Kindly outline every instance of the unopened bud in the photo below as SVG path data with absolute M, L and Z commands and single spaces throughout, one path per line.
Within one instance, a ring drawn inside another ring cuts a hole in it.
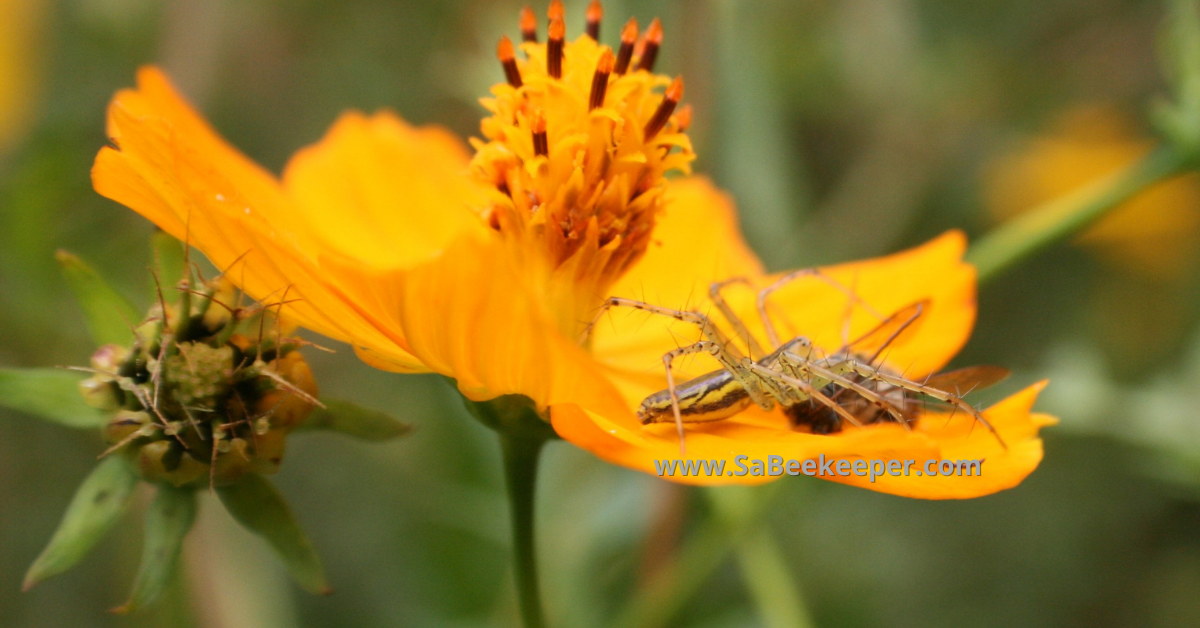
M 123 394 L 118 386 L 110 379 L 95 377 L 79 381 L 79 390 L 86 404 L 93 408 L 104 411 L 111 411 L 120 408 L 123 398 Z

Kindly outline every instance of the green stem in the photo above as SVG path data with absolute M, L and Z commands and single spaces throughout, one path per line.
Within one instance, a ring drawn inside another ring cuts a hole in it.
M 788 566 L 782 559 L 783 553 L 769 527 L 763 522 L 749 532 L 737 547 L 735 553 L 746 586 L 758 609 L 762 624 L 768 628 L 809 628 L 815 625 L 808 613 L 801 588 Z
M 526 628 L 543 628 L 546 624 L 542 609 L 536 557 L 534 509 L 537 472 L 540 453 L 547 440 L 509 431 L 500 431 L 500 437 L 504 463 L 506 484 L 511 514 L 515 575 L 520 611 Z
M 1152 185 L 1178 174 L 1189 165 L 1188 157 L 1170 146 L 1164 145 L 1126 169 L 1104 178 L 1072 194 L 1046 203 L 1001 226 L 975 243 L 966 256 L 966 260 L 977 267 L 979 284 L 986 283 L 1014 265 L 1049 247 L 1067 240 L 1095 222 L 1109 211 Z
M 536 555 L 535 532 L 535 491 L 540 454 L 546 442 L 558 438 L 548 421 L 540 416 L 533 401 L 521 395 L 506 395 L 483 402 L 475 402 L 464 398 L 468 410 L 481 422 L 497 432 L 501 444 L 507 492 L 509 498 L 518 603 L 525 628 L 544 628 L 546 623 L 542 609 Z
M 716 511 L 709 516 L 704 517 L 671 559 L 651 576 L 645 586 L 635 591 L 612 625 L 621 628 L 655 628 L 667 625 L 756 524 L 775 491 L 775 485 L 760 487 L 733 486 L 714 488 L 706 491 Z

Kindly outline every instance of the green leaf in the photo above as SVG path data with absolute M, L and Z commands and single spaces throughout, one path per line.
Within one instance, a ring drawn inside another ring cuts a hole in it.
M 290 510 L 274 487 L 264 478 L 256 474 L 247 474 L 233 484 L 217 489 L 218 495 L 232 516 L 247 529 L 266 540 L 283 561 L 290 575 L 301 587 L 310 592 L 323 595 L 330 592 L 322 564 L 311 543 L 298 526 Z
M 129 345 L 132 340 L 132 330 L 143 318 L 132 305 L 118 293 L 94 270 L 73 254 L 60 250 L 55 254 L 69 286 L 83 309 L 89 331 L 94 341 L 99 345 L 110 344 Z
M 85 403 L 79 391 L 80 374 L 60 369 L 0 369 L 0 406 L 40 417 L 72 428 L 91 429 L 100 427 L 105 423 L 103 414 Z
M 152 603 L 165 591 L 175 573 L 184 538 L 194 523 L 197 510 L 195 491 L 163 485 L 158 488 L 157 496 L 146 513 L 145 532 L 142 561 L 135 579 L 131 596 L 128 602 L 112 611 L 122 614 L 143 608 Z
M 67 509 L 62 521 L 49 543 L 30 568 L 25 577 L 23 590 L 28 590 L 43 580 L 66 571 L 77 563 L 113 525 L 131 500 L 138 478 L 126 460 L 115 456 L 104 459 L 80 486 Z
M 152 237 L 152 245 L 155 262 L 156 273 L 164 299 L 169 303 L 174 304 L 178 302 L 180 294 L 174 287 L 184 277 L 185 269 L 185 251 L 183 243 L 166 232 L 158 231 Z
M 362 407 L 348 401 L 333 399 L 321 399 L 326 408 L 315 408 L 302 423 L 296 427 L 296 431 L 311 430 L 324 430 L 337 432 L 367 441 L 383 441 L 407 435 L 413 430 L 412 426 L 397 420 L 382 412 Z

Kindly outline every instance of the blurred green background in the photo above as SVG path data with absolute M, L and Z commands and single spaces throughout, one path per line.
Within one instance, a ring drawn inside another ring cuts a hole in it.
M 1017 372 L 1005 392 L 1048 376 L 1053 381 L 1038 409 L 1061 415 L 1062 425 L 1044 431 L 1047 455 L 1040 469 L 1015 490 L 962 503 L 913 501 L 806 478 L 783 479 L 766 518 L 813 622 L 830 626 L 1200 626 L 1200 267 L 1200 184 L 1185 177 L 1132 203 L 1081 242 L 1045 253 L 981 289 L 978 331 L 959 362 L 1005 364 Z M 1141 0 L 644 0 L 608 0 L 603 39 L 610 44 L 627 16 L 662 18 L 667 32 L 660 70 L 686 76 L 700 171 L 736 194 L 749 240 L 776 269 L 887 253 L 958 226 L 976 237 L 1002 219 L 1130 162 L 1154 143 L 1143 112 L 1165 85 L 1155 58 L 1164 5 Z M 315 141 L 343 108 L 394 108 L 412 122 L 438 122 L 465 136 L 475 132 L 482 110 L 474 100 L 502 76 L 492 52 L 500 33 L 516 37 L 519 2 L 373 0 L 0 0 L 0 367 L 84 364 L 91 351 L 82 318 L 53 262 L 57 247 L 81 254 L 140 305 L 147 306 L 150 223 L 92 192 L 88 172 L 104 137 L 104 109 L 114 90 L 131 85 L 139 64 L 159 63 L 231 142 L 276 172 L 295 149 Z M 168 626 L 225 627 L 516 626 L 505 509 L 495 437 L 467 416 L 451 387 L 436 377 L 391 375 L 369 369 L 342 346 L 337 354 L 308 353 L 323 392 L 383 409 L 420 427 L 415 436 L 383 446 L 330 436 L 295 435 L 278 482 L 328 565 L 335 594 L 315 599 L 293 587 L 261 543 L 238 528 L 210 497 L 186 549 L 183 586 L 157 610 L 125 619 L 104 613 L 127 594 L 141 549 L 140 518 L 133 511 L 79 568 L 21 595 L 21 576 L 49 537 L 71 495 L 103 448 L 100 439 L 0 409 L 0 627 Z M 546 609 L 554 626 L 604 627 L 709 512 L 705 495 L 604 463 L 559 442 L 550 446 L 538 495 Z M 734 561 L 726 559 L 667 624 L 673 626 L 759 626 L 765 616 Z M 567 1 L 570 37 L 582 29 L 583 1 Z

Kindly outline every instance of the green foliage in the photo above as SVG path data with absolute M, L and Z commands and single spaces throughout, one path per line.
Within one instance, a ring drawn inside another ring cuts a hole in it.
M 322 399 L 325 408 L 314 408 L 307 418 L 296 427 L 295 431 L 332 431 L 366 441 L 384 441 L 408 435 L 414 429 L 411 425 L 401 422 L 382 412 L 360 406 L 352 402 L 335 399 Z
M 185 276 L 185 249 L 181 242 L 166 232 L 156 231 L 152 237 L 152 249 L 154 254 L 155 270 L 155 276 L 158 282 L 157 290 L 161 290 L 164 300 L 170 304 L 177 304 L 180 299 L 180 293 L 173 288 L 179 280 Z
M 99 274 L 75 255 L 61 250 L 55 254 L 67 282 L 83 310 L 89 331 L 93 339 L 98 345 L 113 344 L 128 345 L 132 338 L 132 331 L 142 320 L 141 314 L 106 282 Z
M 1170 102 L 1163 100 L 1157 101 L 1151 111 L 1153 121 L 1161 134 L 1181 150 L 1190 154 L 1195 158 L 1200 149 L 1200 14 L 1195 0 L 1170 0 L 1160 43 L 1164 72 L 1172 88 L 1174 100 Z
M 44 580 L 68 570 L 78 562 L 113 525 L 124 511 L 133 495 L 138 479 L 127 461 L 116 455 L 103 460 L 78 489 L 51 540 L 26 573 L 22 589 L 27 590 Z
M 104 424 L 105 418 L 100 412 L 86 404 L 79 391 L 80 374 L 60 369 L 45 368 L 41 369 L 0 369 L 0 406 L 5 407 L 42 418 L 68 427 L 84 429 L 98 428 Z
M 142 560 L 129 601 L 113 611 L 123 614 L 143 608 L 158 599 L 176 575 L 176 568 L 184 539 L 195 521 L 197 509 L 195 490 L 179 489 L 166 485 L 160 485 L 156 497 L 146 513 L 144 546 Z
M 318 594 L 330 593 L 323 566 L 310 541 L 300 529 L 289 508 L 275 488 L 262 476 L 255 474 L 247 474 L 234 483 L 217 489 L 218 495 L 231 515 L 246 528 L 266 540 L 286 566 L 289 573 L 296 582 L 307 591 Z

